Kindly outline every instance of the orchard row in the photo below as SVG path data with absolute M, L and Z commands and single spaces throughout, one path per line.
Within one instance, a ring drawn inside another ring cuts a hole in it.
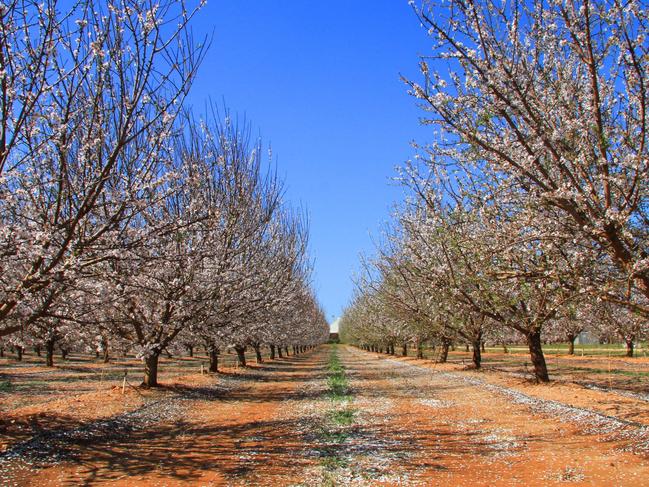
M 0 194 L 0 341 L 15 348 L 34 346 L 45 348 L 50 365 L 55 344 L 70 349 L 120 350 L 129 349 L 145 361 L 144 385 L 156 386 L 158 358 L 163 350 L 201 345 L 208 350 L 214 370 L 222 347 L 307 347 L 327 340 L 328 328 L 310 285 L 310 263 L 307 253 L 308 227 L 305 215 L 282 202 L 283 185 L 265 163 L 262 143 L 250 137 L 249 127 L 212 107 L 202 116 L 196 116 L 183 104 L 210 40 L 192 38 L 191 24 L 199 9 L 183 2 L 118 0 L 105 2 L 76 1 L 71 10 L 62 11 L 56 2 L 9 2 L 0 7 Z
M 473 346 L 475 367 L 480 367 L 480 344 L 484 342 L 526 342 L 538 381 L 549 380 L 541 343 L 546 340 L 574 342 L 581 331 L 626 344 L 630 356 L 636 341 L 648 338 L 649 330 L 649 112 L 649 7 L 645 1 L 618 2 L 614 0 L 529 2 L 451 1 L 425 1 L 415 8 L 431 39 L 432 52 L 421 59 L 420 81 L 406 80 L 425 113 L 425 124 L 435 129 L 434 143 L 419 147 L 418 156 L 401 170 L 398 177 L 410 193 L 386 233 L 375 258 L 366 260 L 367 272 L 359 279 L 358 290 L 341 323 L 343 339 L 371 349 L 393 349 L 395 344 L 433 342 L 447 351 L 452 342 L 462 341 Z

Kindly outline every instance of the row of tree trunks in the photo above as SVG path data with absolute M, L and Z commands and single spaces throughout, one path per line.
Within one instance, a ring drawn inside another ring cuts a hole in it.
M 550 378 L 542 348 L 541 335 L 540 330 L 534 330 L 528 333 L 526 337 L 530 355 L 534 375 L 537 381 L 542 382 L 549 382 Z M 470 345 L 472 352 L 472 360 L 476 370 L 481 368 L 482 353 L 485 351 L 485 344 L 481 336 L 476 336 Z M 441 341 L 441 346 L 438 358 L 438 363 L 446 363 L 448 359 L 448 354 L 452 344 L 451 339 L 443 338 Z M 361 348 L 371 352 L 386 353 L 394 356 L 394 344 L 387 344 L 386 347 L 373 345 L 362 345 Z M 634 343 L 633 339 L 626 339 L 626 357 L 633 357 L 634 349 Z M 421 342 L 415 343 L 418 359 L 423 359 L 423 347 Z M 574 354 L 574 347 L 575 336 L 568 337 L 569 341 L 568 354 Z M 401 356 L 407 356 L 407 343 L 402 343 Z M 503 353 L 509 353 L 506 344 L 502 343 Z M 470 346 L 467 344 L 467 352 Z
M 159 352 L 152 354 L 145 359 L 145 364 L 144 379 L 142 385 L 145 387 L 158 387 L 157 375 L 159 356 Z M 209 372 L 216 373 L 218 372 L 218 359 L 219 353 L 218 348 L 211 346 L 208 351 L 209 361 Z M 234 348 L 237 354 L 237 359 L 240 367 L 247 367 L 245 352 L 247 347 L 243 346 L 235 346 Z M 260 347 L 256 347 L 255 351 L 259 350 L 259 355 L 257 356 L 258 360 L 261 353 Z
M 55 338 L 45 341 L 45 349 L 46 367 L 54 367 Z M 14 346 L 10 348 L 15 353 L 17 361 L 22 361 L 24 353 L 24 347 L 18 346 Z M 65 360 L 69 352 L 66 348 L 60 348 L 61 358 Z M 106 364 L 109 360 L 109 357 L 107 348 L 104 348 L 103 359 Z M 40 358 L 42 355 L 42 349 L 39 347 L 34 347 L 34 351 Z M 4 347 L 0 347 L 0 357 L 5 357 L 5 351 Z M 97 351 L 96 356 L 100 355 Z
M 158 351 L 145 358 L 144 363 L 144 379 L 142 383 L 142 387 L 156 387 L 159 385 L 157 380 L 160 351 Z M 209 372 L 214 373 L 218 373 L 219 357 L 219 348 L 215 346 L 206 347 L 209 360 Z M 234 349 L 236 353 L 239 366 L 243 368 L 247 366 L 245 353 L 247 348 L 246 346 L 235 346 Z M 275 345 L 270 345 L 271 354 L 271 358 L 275 358 L 275 351 L 277 351 L 279 358 L 282 358 L 282 349 L 289 357 L 289 347 L 279 347 Z M 253 345 L 258 363 L 262 363 L 263 359 L 261 352 L 261 345 Z M 293 350 L 295 354 L 301 353 L 310 349 L 310 347 L 306 347 L 294 346 Z
M 480 369 L 481 365 L 482 352 L 485 352 L 485 344 L 480 334 L 471 344 L 472 345 L 467 344 L 466 349 L 468 352 L 471 345 L 473 353 L 472 359 L 476 369 Z M 367 351 L 378 353 L 386 353 L 391 355 L 395 355 L 395 351 L 394 344 L 388 344 L 385 349 L 374 345 L 362 345 L 361 348 Z M 440 349 L 440 353 L 438 359 L 438 363 L 445 363 L 448 359 L 448 353 L 452 343 L 450 339 L 442 339 L 442 345 Z M 423 345 L 420 341 L 415 343 L 416 351 L 416 359 L 423 359 Z M 401 356 L 408 357 L 408 342 L 404 342 L 401 347 Z

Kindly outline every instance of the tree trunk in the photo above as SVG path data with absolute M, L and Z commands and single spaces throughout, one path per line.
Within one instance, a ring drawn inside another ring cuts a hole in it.
M 481 350 L 484 354 L 486 351 L 486 345 L 484 341 L 485 340 L 481 340 Z
M 626 357 L 632 358 L 634 355 L 634 343 L 633 338 L 630 339 L 628 338 L 625 339 L 626 347 Z
M 0 346 L 0 358 L 4 358 L 4 347 Z
M 208 354 L 209 358 L 209 366 L 208 371 L 214 373 L 218 373 L 218 362 L 219 352 L 217 348 L 212 346 L 209 350 Z
M 53 367 L 54 365 L 53 359 L 54 359 L 55 340 L 53 339 L 49 339 L 45 342 L 46 354 L 46 366 L 49 367 Z
M 158 377 L 158 370 L 159 352 L 154 352 L 153 354 L 145 358 L 144 378 L 141 386 L 148 387 L 158 387 L 157 375 Z
M 402 346 L 402 356 L 404 356 L 404 357 L 408 355 L 408 346 L 406 342 L 404 342 Z
M 469 352 L 470 350 L 468 342 L 466 345 L 465 343 L 465 352 Z
M 270 358 L 271 360 L 275 359 L 275 355 L 276 353 L 275 349 L 275 345 L 269 345 L 270 351 Z
M 502 345 L 503 351 L 504 354 L 508 354 L 508 350 L 507 346 L 503 341 Z
M 480 369 L 481 367 L 481 340 L 479 337 L 478 339 L 474 341 L 472 345 L 473 353 L 472 357 L 473 363 L 476 369 Z
M 285 348 L 285 354 L 287 358 L 289 355 L 289 350 L 288 346 L 286 347 Z
M 42 346 L 38 345 L 34 347 L 34 352 L 36 353 L 38 357 L 41 357 L 41 347 Z
M 278 346 L 277 348 L 278 356 L 279 358 L 283 358 L 283 351 L 281 346 Z
M 235 346 L 234 348 L 237 354 L 237 358 L 238 360 L 239 366 L 243 367 L 247 366 L 245 354 L 246 348 L 245 346 Z
M 549 377 L 546 363 L 542 349 L 541 338 L 541 332 L 538 330 L 527 333 L 527 340 L 531 359 L 534 369 L 535 378 L 540 382 L 549 382 Z
M 101 341 L 101 345 L 103 352 L 103 361 L 104 363 L 108 363 L 110 359 L 109 342 L 108 337 L 104 336 L 102 336 Z
M 64 348 L 62 348 L 60 349 L 61 353 L 61 357 L 64 361 L 66 359 L 68 354 L 68 350 Z
M 451 345 L 451 341 L 447 339 L 443 339 L 439 358 L 438 362 L 441 363 L 446 363 L 448 357 L 449 349 Z
M 188 343 L 187 348 L 188 351 L 189 357 L 193 357 L 194 355 L 194 346 Z
M 570 334 L 572 335 L 568 335 L 568 354 L 570 355 L 574 355 L 574 349 L 575 341 L 577 336 Z
M 417 354 L 416 358 L 418 359 L 422 359 L 424 358 L 423 351 L 423 343 L 419 342 L 417 342 Z
M 261 349 L 260 345 L 256 344 L 258 345 L 253 345 L 256 357 L 256 363 L 263 363 L 263 358 L 261 353 Z
M 16 355 L 17 361 L 22 361 L 23 355 L 23 347 L 19 346 L 16 346 Z

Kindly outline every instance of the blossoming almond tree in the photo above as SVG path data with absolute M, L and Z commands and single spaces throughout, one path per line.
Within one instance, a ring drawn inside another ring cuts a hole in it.
M 623 289 L 615 283 L 601 284 L 597 292 L 604 298 L 649 316 L 646 299 L 638 300 L 637 296 L 649 297 L 648 201 L 649 161 L 647 126 L 649 90 L 649 48 L 647 37 L 649 5 L 644 1 L 596 0 L 553 0 L 549 2 L 439 1 L 424 0 L 415 8 L 433 43 L 433 54 L 421 58 L 422 82 L 406 81 L 428 115 L 428 122 L 439 130 L 439 139 L 428 147 L 431 155 L 430 164 L 460 167 L 469 172 L 497 175 L 504 184 L 515 182 L 528 199 L 529 207 L 540 213 L 549 208 L 557 210 L 563 226 L 575 236 L 604 252 L 627 284 Z
M 47 315 L 58 294 L 56 288 L 63 287 L 100 262 L 114 256 L 116 236 L 128 220 L 140 210 L 141 194 L 159 183 L 158 153 L 163 152 L 176 114 L 193 79 L 205 47 L 194 44 L 189 34 L 189 23 L 195 12 L 182 2 L 111 0 L 104 2 L 76 1 L 66 13 L 57 2 L 9 1 L 0 6 L 0 190 L 0 335 L 7 335 Z

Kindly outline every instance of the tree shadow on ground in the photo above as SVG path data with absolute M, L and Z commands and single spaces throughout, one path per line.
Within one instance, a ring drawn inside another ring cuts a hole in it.
M 197 482 L 205 475 L 223 479 L 242 479 L 253 472 L 265 478 L 291 476 L 312 465 L 317 465 L 328 452 L 313 431 L 303 432 L 300 425 L 311 418 L 299 417 L 288 420 L 269 420 L 232 424 L 197 425 L 182 421 L 131 431 L 127 435 L 94 439 L 77 438 L 54 445 L 74 472 L 67 478 L 60 478 L 64 483 L 73 482 L 77 485 L 86 485 L 128 478 L 136 481 L 138 477 L 155 475 L 168 481 Z M 416 454 L 423 448 L 432 448 L 433 453 L 424 462 L 426 468 L 443 469 L 442 460 L 449 455 L 457 456 L 468 455 L 490 456 L 495 453 L 492 445 L 486 442 L 474 431 L 461 433 L 446 431 L 442 428 L 423 425 L 415 431 L 396 430 L 386 426 L 369 430 L 361 427 L 350 430 L 351 441 L 343 449 L 356 455 L 380 456 L 397 460 L 400 470 L 416 470 L 424 466 Z

